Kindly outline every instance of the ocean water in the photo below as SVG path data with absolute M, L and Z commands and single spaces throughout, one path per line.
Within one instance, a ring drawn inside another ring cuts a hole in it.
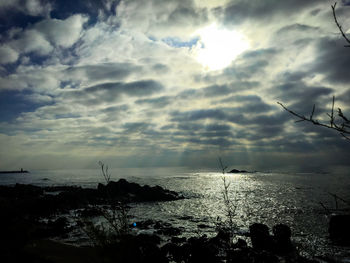
M 123 178 L 140 184 L 157 185 L 184 194 L 185 199 L 169 202 L 135 203 L 131 205 L 130 213 L 133 217 L 132 220 L 137 221 L 149 219 L 166 221 L 177 227 L 184 227 L 184 236 L 203 234 L 209 235 L 214 234 L 214 227 L 218 217 L 225 220 L 225 208 L 223 200 L 223 177 L 229 185 L 229 196 L 236 208 L 235 213 L 235 222 L 239 233 L 247 232 L 250 224 L 254 222 L 264 223 L 271 227 L 276 224 L 281 223 L 289 225 L 292 230 L 294 241 L 298 243 L 303 253 L 310 255 L 322 255 L 341 256 L 345 261 L 350 258 L 349 249 L 333 245 L 328 238 L 328 217 L 323 206 L 330 208 L 336 208 L 335 200 L 330 194 L 335 194 L 346 200 L 350 200 L 350 174 L 284 173 L 263 173 L 259 172 L 246 174 L 223 174 L 213 170 L 197 170 L 186 168 L 130 168 L 110 169 L 111 180 L 117 180 Z M 0 184 L 5 185 L 17 183 L 29 183 L 37 185 L 79 185 L 85 187 L 96 187 L 99 182 L 105 182 L 99 169 L 83 169 L 79 170 L 48 170 L 32 171 L 28 174 L 0 174 Z M 339 208 L 347 208 L 340 200 L 338 204 Z

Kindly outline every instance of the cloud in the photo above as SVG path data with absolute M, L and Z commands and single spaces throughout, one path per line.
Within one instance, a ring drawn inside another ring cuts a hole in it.
M 42 34 L 52 45 L 65 48 L 72 46 L 79 38 L 83 25 L 88 19 L 87 17 L 79 14 L 71 16 L 64 20 L 54 19 L 48 19 L 38 22 L 40 23 L 35 24 L 33 28 Z
M 5 12 L 13 11 L 14 10 L 33 16 L 43 16 L 48 17 L 52 8 L 51 4 L 49 1 L 43 0 L 2 0 L 0 3 L 0 13 Z
M 319 4 L 325 2 L 321 0 L 309 1 L 298 0 L 272 1 L 263 1 L 255 0 L 247 2 L 240 0 L 236 1 L 232 1 L 226 6 L 221 10 L 217 10 L 222 12 L 224 16 L 225 23 L 234 24 L 239 24 L 243 23 L 247 20 L 251 19 L 258 20 L 262 20 L 266 22 L 270 22 L 275 16 L 281 18 L 281 16 L 290 16 L 294 14 L 298 14 L 302 10 L 309 8 L 315 8 Z
M 326 75 L 326 80 L 330 82 L 341 83 L 347 83 L 350 81 L 350 77 L 348 73 L 348 64 L 350 60 L 350 54 L 344 46 L 347 43 L 342 39 L 338 39 L 322 38 L 317 45 L 316 57 L 313 65 L 311 71 L 322 73 Z
M 24 30 L 12 30 L 13 33 L 9 33 L 10 36 L 6 43 L 8 47 L 14 50 L 19 54 L 27 54 L 33 52 L 40 56 L 46 56 L 53 52 L 55 48 L 66 48 L 70 47 L 80 38 L 80 34 L 84 24 L 87 20 L 87 18 L 81 15 L 74 15 L 65 20 L 49 19 L 51 18 L 45 19 L 31 26 Z
M 140 97 L 149 96 L 162 90 L 163 88 L 162 84 L 156 81 L 152 80 L 141 80 L 139 81 L 131 82 L 127 83 L 119 82 L 115 82 L 103 83 L 93 86 L 78 90 L 71 90 L 63 92 L 63 98 L 70 100 L 73 100 L 79 103 L 86 104 L 101 104 L 107 102 L 113 102 L 119 100 L 122 95 L 126 95 L 132 97 Z
M 150 107 L 161 108 L 165 107 L 172 103 L 172 98 L 168 96 L 164 96 L 155 98 L 147 99 L 142 99 L 135 101 L 136 104 L 140 104 L 142 105 L 146 104 L 150 106 Z
M 141 70 L 142 67 L 134 65 L 135 64 L 127 63 L 110 62 L 108 63 L 89 64 L 80 66 L 71 66 L 64 70 L 64 74 L 66 74 L 73 80 L 77 79 L 81 80 L 85 80 L 91 83 L 103 81 L 113 81 L 122 80 L 126 78 L 131 74 Z
M 11 48 L 5 45 L 1 46 L 0 47 L 0 64 L 4 64 L 16 62 L 19 56 L 17 52 Z
M 136 0 L 64 1 L 32 1 L 32 8 L 16 6 L 7 1 L 1 1 L 0 10 L 8 12 L 9 22 L 3 23 L 0 48 L 0 97 L 7 102 L 1 103 L 0 144 L 7 146 L 7 162 L 35 154 L 40 160 L 45 157 L 49 164 L 59 165 L 49 159 L 65 161 L 78 160 L 79 164 L 104 157 L 119 165 L 133 164 L 130 160 L 147 165 L 216 165 L 216 159 L 219 154 L 253 167 L 286 167 L 292 163 L 296 166 L 306 166 L 303 158 L 307 153 L 309 162 L 344 164 L 346 152 L 339 135 L 304 123 L 295 124 L 293 117 L 276 104 L 278 100 L 297 112 L 308 115 L 315 102 L 317 118 L 325 119 L 331 102 L 332 94 L 336 94 L 336 103 L 346 111 L 349 94 L 347 68 L 348 52 L 332 20 L 329 4 L 319 1 L 228 1 L 224 3 L 215 1 L 199 1 L 153 0 L 141 2 Z M 214 24 L 227 30 L 238 30 L 251 44 L 250 48 L 235 59 L 228 67 L 216 71 L 207 69 L 197 61 L 192 49 L 200 37 L 196 35 L 199 29 Z M 346 8 L 339 7 L 340 18 L 346 17 Z M 327 148 L 327 141 L 333 146 Z M 25 3 L 19 0 L 12 3 Z M 46 6 L 49 12 L 42 10 Z
M 35 52 L 41 56 L 46 55 L 53 51 L 53 47 L 47 39 L 39 32 L 37 30 L 31 29 L 32 30 L 27 30 L 17 39 L 8 42 L 9 47 L 10 46 L 18 52 L 23 53 Z
M 141 122 L 128 122 L 123 125 L 124 131 L 126 133 L 133 133 L 142 132 L 146 130 L 150 125 L 149 123 Z
M 143 32 L 148 35 L 160 38 L 166 37 L 170 35 L 174 37 L 186 37 L 195 30 L 198 26 L 205 25 L 208 21 L 208 11 L 204 8 L 196 8 L 195 4 L 192 0 L 188 1 L 180 1 L 172 0 L 168 1 L 154 0 L 143 3 L 134 0 L 132 1 L 123 1 L 117 6 L 116 11 L 118 19 L 123 27 L 126 28 Z
M 119 1 L 109 0 L 77 0 L 73 1 L 67 0 L 61 0 L 59 1 L 54 1 L 54 9 L 51 13 L 53 17 L 60 19 L 64 19 L 74 14 L 86 14 L 90 16 L 90 19 L 95 20 L 91 22 L 96 22 L 97 17 L 102 15 L 106 16 L 110 16 L 115 14 L 115 8 Z

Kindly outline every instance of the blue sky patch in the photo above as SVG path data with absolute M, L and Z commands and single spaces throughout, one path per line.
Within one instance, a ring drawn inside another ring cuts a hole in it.
M 197 37 L 193 38 L 188 41 L 183 41 L 180 39 L 176 37 L 166 37 L 168 38 L 163 38 L 162 41 L 168 45 L 174 47 L 179 48 L 183 47 L 187 47 L 191 48 L 192 46 L 196 45 L 199 40 L 199 37 Z
M 22 112 L 33 112 L 38 108 L 44 105 L 44 103 L 36 103 L 32 101 L 27 99 L 26 96 L 33 94 L 32 92 L 28 91 L 13 91 L 8 90 L 0 92 L 0 122 L 10 122 L 17 118 Z

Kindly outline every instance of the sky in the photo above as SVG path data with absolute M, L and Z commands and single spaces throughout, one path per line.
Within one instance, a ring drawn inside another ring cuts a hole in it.
M 163 166 L 218 167 L 218 158 L 231 167 L 267 171 L 326 171 L 334 169 L 349 169 L 350 143 L 334 131 L 314 126 L 307 122 L 295 123 L 295 118 L 279 106 L 278 102 L 299 113 L 308 116 L 316 103 L 315 118 L 327 122 L 333 95 L 336 99 L 335 103 L 345 114 L 350 113 L 350 51 L 333 20 L 331 6 L 335 2 L 326 0 L 264 0 L 217 0 L 59 0 L 0 0 L 0 169 L 33 169 L 96 168 L 99 159 L 112 167 L 152 167 Z M 336 10 L 338 19 L 346 33 L 350 33 L 350 0 L 338 1 Z

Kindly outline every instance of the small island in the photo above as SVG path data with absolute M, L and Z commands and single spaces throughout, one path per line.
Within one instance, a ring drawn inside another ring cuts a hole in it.
M 227 172 L 228 173 L 251 173 L 245 170 L 232 169 L 231 171 Z

